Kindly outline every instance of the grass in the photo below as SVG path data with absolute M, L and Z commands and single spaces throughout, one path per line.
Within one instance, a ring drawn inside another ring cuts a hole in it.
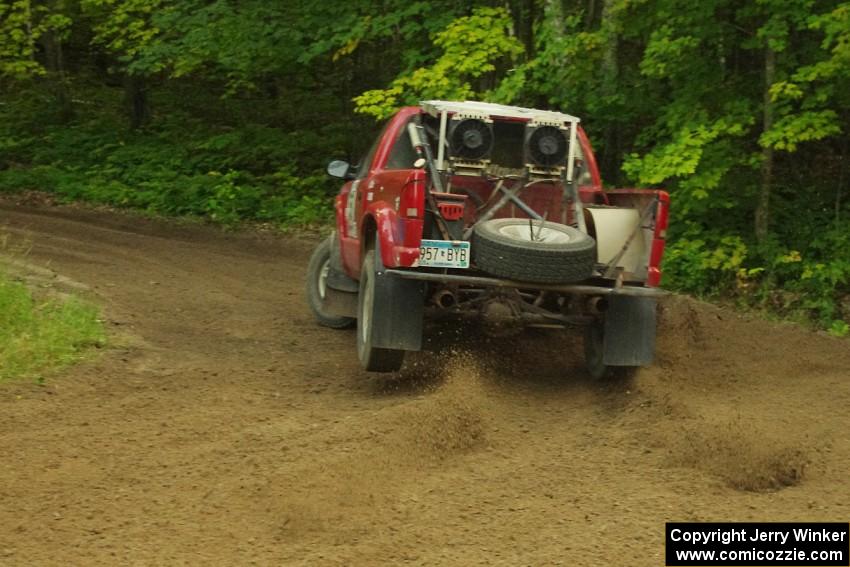
M 46 374 L 83 359 L 90 348 L 105 344 L 105 332 L 97 308 L 72 297 L 62 300 L 55 298 L 37 299 L 23 283 L 15 281 L 5 273 L 0 272 L 0 381 L 16 378 L 30 378 L 42 382 Z

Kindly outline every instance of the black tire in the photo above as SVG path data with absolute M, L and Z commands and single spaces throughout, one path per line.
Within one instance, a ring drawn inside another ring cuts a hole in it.
M 360 276 L 358 301 L 357 338 L 357 347 L 358 357 L 364 370 L 375 372 L 393 372 L 399 370 L 403 362 L 405 351 L 372 347 L 372 340 L 373 323 L 376 315 L 375 287 L 376 269 L 375 250 L 369 250 L 364 258 Z
M 323 301 L 326 288 L 325 282 L 330 265 L 332 240 L 328 238 L 318 245 L 312 255 L 308 264 L 306 287 L 306 292 L 309 306 L 319 324 L 330 328 L 341 329 L 351 327 L 356 320 L 350 317 L 329 315 L 323 311 Z
M 584 280 L 592 275 L 596 260 L 596 243 L 593 238 L 577 229 L 562 224 L 546 222 L 542 227 L 543 234 L 556 240 L 531 240 L 529 230 L 541 230 L 539 221 L 534 221 L 531 228 L 527 219 L 506 218 L 486 221 L 475 225 L 472 246 L 473 259 L 478 268 L 493 275 L 516 280 L 543 283 L 570 283 Z
M 590 326 L 585 329 L 584 341 L 585 361 L 585 366 L 588 373 L 594 380 L 601 381 L 625 381 L 631 379 L 636 373 L 639 367 L 631 366 L 611 366 L 603 364 L 604 327 L 602 323 L 598 323 Z

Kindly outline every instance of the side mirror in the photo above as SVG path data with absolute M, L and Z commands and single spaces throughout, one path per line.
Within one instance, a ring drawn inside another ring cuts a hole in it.
M 352 179 L 350 164 L 344 161 L 338 160 L 334 160 L 329 163 L 327 167 L 327 172 L 330 176 L 342 179 Z

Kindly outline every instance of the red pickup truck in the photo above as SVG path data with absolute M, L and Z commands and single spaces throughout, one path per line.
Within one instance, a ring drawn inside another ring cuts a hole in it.
M 421 350 L 425 316 L 435 310 L 478 320 L 486 331 L 505 335 L 527 327 L 584 328 L 586 367 L 595 378 L 622 374 L 653 361 L 656 324 L 656 299 L 665 292 L 659 289 L 670 198 L 665 191 L 638 189 L 603 190 L 592 148 L 578 118 L 563 113 L 479 102 L 423 101 L 419 106 L 403 108 L 387 123 L 358 167 L 334 160 L 328 167 L 328 174 L 346 180 L 335 201 L 336 230 L 316 248 L 308 268 L 307 293 L 309 304 L 319 323 L 337 329 L 357 324 L 357 353 L 365 370 L 383 372 L 399 370 L 405 351 Z

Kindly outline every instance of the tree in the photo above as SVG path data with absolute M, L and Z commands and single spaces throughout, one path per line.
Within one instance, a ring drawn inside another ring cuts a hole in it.
M 43 63 L 38 60 L 38 42 L 47 34 L 60 34 L 71 25 L 70 19 L 56 10 L 57 5 L 46 5 L 33 0 L 0 0 L 0 75 L 17 81 L 45 75 L 47 71 Z
M 151 117 L 147 94 L 146 79 L 162 68 L 159 64 L 147 62 L 140 62 L 142 52 L 159 34 L 160 30 L 152 21 L 155 14 L 165 7 L 165 0 L 82 0 L 83 9 L 94 19 L 92 43 L 102 46 L 107 52 L 117 59 L 118 67 L 123 74 L 123 80 L 125 91 L 125 101 L 131 129 L 136 129 L 148 123 Z
M 507 11 L 501 8 L 476 8 L 469 16 L 463 16 L 455 20 L 442 31 L 435 34 L 433 44 L 442 51 L 432 64 L 409 71 L 394 79 L 388 88 L 367 91 L 355 98 L 356 111 L 381 119 L 390 115 L 402 105 L 415 103 L 423 98 L 452 99 L 465 99 L 488 96 L 481 91 L 488 90 L 488 76 L 495 73 L 502 62 L 515 62 L 523 52 L 523 45 L 510 33 L 512 21 Z M 495 83 L 490 76 L 489 86 L 494 87 Z

